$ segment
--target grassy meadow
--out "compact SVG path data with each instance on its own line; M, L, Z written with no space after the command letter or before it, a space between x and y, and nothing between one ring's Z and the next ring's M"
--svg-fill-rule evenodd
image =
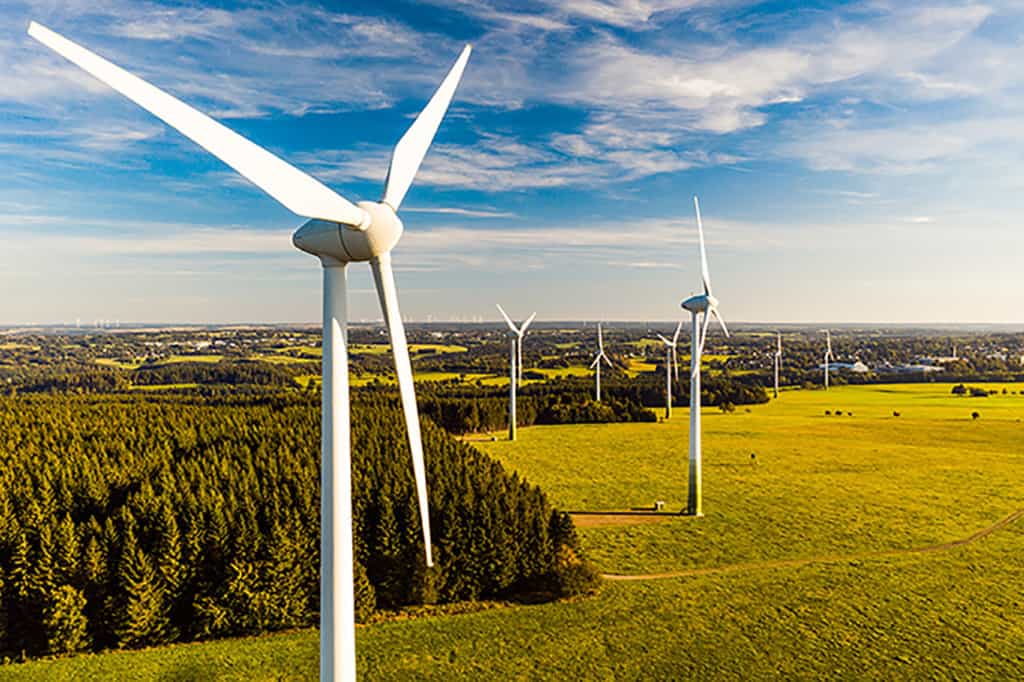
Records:
M358 628L360 671L365 679L756 679L770 676L893 679L950 678L1016 679L1024 665L1024 566L1024 518L967 544L914 551L967 538L1024 507L1024 385L1006 385L1015 393L981 398L954 397L947 383L783 391L780 400L727 414L709 408L704 414L704 517L577 517L585 547L603 573L648 577L632 581L608 581L594 597L537 606L512 606L461 615L395 620ZM524 427L516 443L501 441L476 445L543 487L557 507L595 511L649 506L658 498L677 511L685 503L688 414L680 407L668 423ZM0 666L0 680L148 679L303 680L317 677L317 632L309 630L254 638Z

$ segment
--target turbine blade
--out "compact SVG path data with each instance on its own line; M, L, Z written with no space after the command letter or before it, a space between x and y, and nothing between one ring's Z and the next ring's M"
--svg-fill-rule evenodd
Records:
M520 335L525 334L526 331L535 318L538 313L534 312L530 316L523 324L520 330Z
M674 345L672 348L672 360L674 367L674 378L677 383L679 379L679 363L677 350Z
M714 307L709 310L714 316L718 322L723 332L727 338L730 337L730 334L723 319L718 310L717 307Z
M404 327L398 305L396 286L392 269L390 252L385 252L370 261L383 315L390 337L403 410L407 427L424 540L427 566L433 567L425 466L412 369Z
M366 224L369 219L365 212L312 177L186 104L38 23L32 22L28 30L29 35L67 59L165 122L225 163L297 215L355 226Z
M471 52L471 45L466 45L461 54L431 99L397 144L393 152L386 181L383 202L398 210L430 146L443 119L458 85Z
M705 294L710 296L712 292L710 282L710 278L705 245L699 202L697 196L694 196L694 203L698 228L700 253L701 259L701 275Z
M501 314L512 332L518 334L519 331L500 305L501 304L496 304L497 308Z
M702 357L705 347L708 334L710 320L711 317L708 310L703 313L703 320L700 339L698 348L700 357Z
M677 343L683 323L681 319L678 324L674 334L672 338L673 346Z
M656 334L657 338L661 340L666 345L671 347L673 345L671 341L670 341L665 337L660 334Z
M599 350L602 355L603 353L603 343L602 328L600 322L598 325L598 336Z
M591 364L590 367L592 369L596 367L600 362L601 358L601 357L600 353L594 360Z
M782 344L781 333L777 333L777 353L781 355L782 351Z
M602 351L601 356L601 357L609 367L612 367L613 365L608 357Z

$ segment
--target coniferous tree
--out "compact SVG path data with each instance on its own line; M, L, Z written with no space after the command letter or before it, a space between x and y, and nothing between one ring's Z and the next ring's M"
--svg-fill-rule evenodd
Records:
M86 599L80 591L69 585L63 585L55 590L46 610L44 620L48 650L55 654L66 654L83 650L88 646L87 619L85 613Z
M54 543L54 574L56 582L66 585L77 583L79 576L79 566L81 555L78 538L74 524L69 514L65 514L58 525L53 539Z
M174 638L165 599L165 593L158 576L149 559L134 541L133 535L129 533L124 552L118 573L118 581L121 593L118 597L117 613L118 617L115 629L118 645L122 647L134 647L164 643Z
M367 575L365 568L361 562L357 561L354 564L354 589L355 611L356 622L363 623L367 623L376 609L376 597L374 588Z
M275 606L276 614L274 628L294 627L310 624L312 619L304 592L304 577L301 563L303 555L301 546L296 540L294 529L275 526L271 532L265 565L265 579L270 595L271 603Z
M185 567L183 563L181 534L172 509L169 502L165 502L161 506L158 518L157 539L155 554L156 569L162 583L167 598L172 604L179 598L186 575Z
M28 574L28 584L30 596L43 602L52 594L57 578L54 563L54 545L52 527L45 524L37 529L37 543L31 568Z

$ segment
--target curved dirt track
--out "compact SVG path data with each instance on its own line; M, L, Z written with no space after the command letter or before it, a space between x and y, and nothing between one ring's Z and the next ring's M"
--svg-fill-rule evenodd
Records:
M799 567L807 565L835 563L913 554L921 554L945 551L970 544L987 536L1003 528L1024 516L1024 508L1011 514L994 524L961 539L945 543L916 548L887 550L840 555L806 558L773 560L704 568L696 568L664 573L627 575L615 574L601 574L604 579L616 581L633 581L650 580L731 573L766 569Z

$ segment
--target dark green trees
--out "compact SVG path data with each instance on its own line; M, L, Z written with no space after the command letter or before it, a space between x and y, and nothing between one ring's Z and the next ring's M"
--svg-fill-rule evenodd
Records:
M316 624L319 606L319 396L284 390L254 398L218 398L194 396L28 395L0 398L0 655L63 653L89 648L131 647ZM353 460L358 618L366 621L376 609L474 599L555 596L577 589L581 562L568 518L556 518L541 492L424 419L423 423L436 567L425 566L404 422L391 397L370 395L353 406Z

